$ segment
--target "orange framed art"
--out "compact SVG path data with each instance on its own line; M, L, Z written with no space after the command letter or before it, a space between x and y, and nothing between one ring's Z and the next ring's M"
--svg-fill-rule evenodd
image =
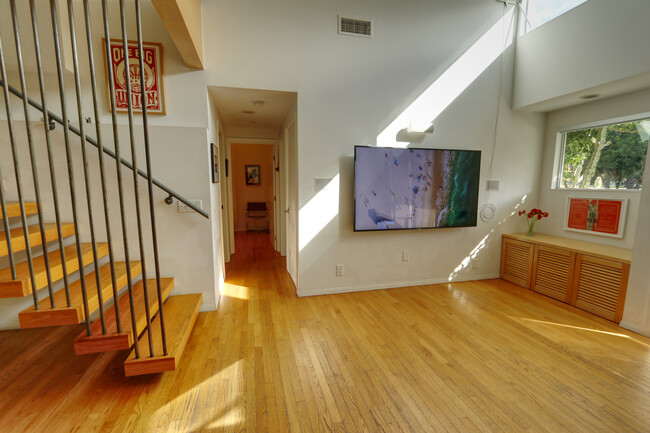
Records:
M126 74L128 69L130 82L132 107L134 112L142 112L142 85L145 89L146 108L148 114L166 114L164 88L163 57L162 44L153 42L143 42L144 83L140 83L140 63L138 59L138 52L137 41L127 41L128 56L125 56L122 40L118 39L111 39L110 50L110 66L113 73L115 84L116 113L128 113ZM111 111L110 100L110 91L108 83L108 71L109 63L106 58L106 40L102 38L104 46L104 55L109 111ZM128 57L128 68L125 60Z

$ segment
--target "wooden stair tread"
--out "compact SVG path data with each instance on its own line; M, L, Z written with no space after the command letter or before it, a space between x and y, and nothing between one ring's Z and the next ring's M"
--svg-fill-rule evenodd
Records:
M31 282L29 272L28 261L16 264L17 280L12 280L11 275L11 271L9 267L0 270L0 298L17 297L23 297L32 293ZM47 286L47 280L44 257L38 256L33 259L36 288L40 289ZM57 281L63 278L63 273L61 255L59 249L49 253L50 268L52 281ZM71 274L79 269L79 265L77 257L76 245L71 245L65 248L65 254L67 269L67 273ZM85 266L93 262L92 247L90 243L81 244L83 265ZM97 243L97 252L98 258L105 257L108 253L108 245L105 243Z
M179 362L196 320L202 301L202 294L171 296L164 305L164 310L168 355L163 355L162 344L160 333L159 315L153 320L151 332L154 344L154 353L158 355L153 357L148 356L149 333L145 333L139 341L141 358L135 359L135 351L131 352L125 363L125 376L132 376L157 373L175 370Z
M49 296L39 301L39 310L35 310L33 305L19 313L20 326L24 329L29 328L52 326L73 325L84 322L85 318L83 307L83 299L80 279L70 284L69 290L70 294L71 307L67 307L65 288L54 293L55 308L51 308ZM95 271L85 276L90 314L98 310L99 305L96 286ZM106 264L99 269L102 292L104 301L112 298L113 294L110 264ZM125 262L115 262L116 281L118 290L127 285L127 267ZM141 265L139 261L132 261L131 266L131 273L133 279L141 273Z
M133 344L134 334L136 339L146 328L146 311L144 303L144 283L140 281L133 286L137 332L133 334L132 327L130 306L128 290L120 297L119 303L122 332L118 334L115 311L114 306L105 311L106 334L102 334L101 322L98 318L91 325L92 336L88 336L85 330L74 340L74 350L77 355L118 350L128 350ZM158 312L157 284L155 279L147 279L147 286L151 317ZM161 278L161 286L163 301L168 297L174 286L174 278Z
M10 229L10 233L12 244L13 253L25 250L26 246L24 233L22 227L18 228ZM29 240L32 247L37 246L42 244L42 238L39 225L28 225ZM48 242L58 239L57 225L54 223L48 223L44 225L46 240ZM9 254L8 249L6 232L2 231L0 234L0 256L5 256ZM63 237L73 236L74 232L74 224L70 223L60 225Z
M20 206L18 202L7 202L6 204L8 217L12 218L13 217L21 217ZM32 215L37 214L37 202L24 202L25 211L27 215ZM0 218L3 218L2 210L0 207Z

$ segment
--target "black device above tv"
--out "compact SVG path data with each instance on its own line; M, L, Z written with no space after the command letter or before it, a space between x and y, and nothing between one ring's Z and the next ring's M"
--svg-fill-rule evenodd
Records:
M477 226L477 219L481 152L472 150L373 147L367 146L355 146L354 205L354 231L395 230Z

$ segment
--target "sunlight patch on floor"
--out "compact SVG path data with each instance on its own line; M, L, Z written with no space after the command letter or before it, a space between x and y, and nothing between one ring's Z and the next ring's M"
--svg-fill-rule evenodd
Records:
M214 399L220 401L214 407L227 408L215 419L210 419L210 416L205 417L196 417L191 423L183 423L182 428L171 421L169 425L167 432L193 432L204 431L205 426L208 422L212 422L211 427L225 427L241 423L244 418L245 408L237 404L242 390L238 390L233 387L228 390L228 396L217 395L220 383L231 383L239 376L243 375L243 366L244 359L240 359L227 367L171 400L157 410L150 422L147 431L156 431L160 421L171 418L175 420L183 418L186 414L189 406L194 402L199 395L214 395ZM219 414L219 410L214 413Z
M525 318L518 318L518 320L522 321L538 323L539 324L548 325L566 328L603 334L629 339L633 338L624 334L612 332L589 328L579 327L577 326L545 321L535 319Z
M249 299L249 287L240 286L235 284L228 283L224 283L222 295L227 297L245 300Z

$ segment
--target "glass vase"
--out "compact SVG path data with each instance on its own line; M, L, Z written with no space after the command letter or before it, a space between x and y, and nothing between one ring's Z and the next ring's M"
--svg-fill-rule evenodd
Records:
M534 227L537 220L538 219L534 217L532 218L528 218L527 224L528 222L528 227L527 236L531 237L535 236Z

